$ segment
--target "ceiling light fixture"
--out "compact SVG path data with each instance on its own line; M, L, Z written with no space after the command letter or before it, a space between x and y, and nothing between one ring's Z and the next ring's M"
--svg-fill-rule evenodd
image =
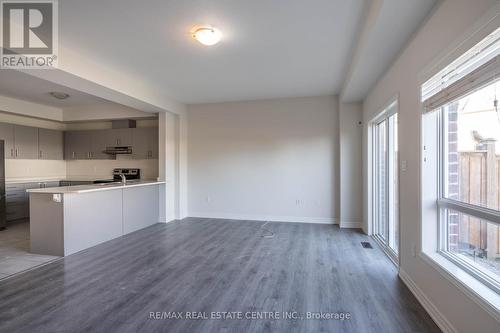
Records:
M49 92L50 95L55 98L60 100L64 100L68 98L70 95L66 93L60 92Z
M193 34L193 38L194 38L199 42L204 45L209 46L215 45L216 44L221 40L222 36L221 32L217 29L212 27L203 27L195 30Z

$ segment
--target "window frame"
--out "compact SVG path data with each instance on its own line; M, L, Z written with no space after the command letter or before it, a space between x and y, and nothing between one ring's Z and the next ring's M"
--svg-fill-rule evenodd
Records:
M500 226L500 211L472 204L466 203L446 197L448 155L446 146L447 126L446 116L447 111L446 106L453 102L489 85L499 81L499 79L493 79L486 82L482 82L476 86L472 86L469 90L464 91L460 96L449 100L435 111L439 113L437 117L437 139L438 159L437 168L438 186L436 206L437 212L437 247L436 252L500 295L500 281L495 278L493 274L479 268L464 258L447 250L448 246L448 216L447 212L451 209L457 212Z

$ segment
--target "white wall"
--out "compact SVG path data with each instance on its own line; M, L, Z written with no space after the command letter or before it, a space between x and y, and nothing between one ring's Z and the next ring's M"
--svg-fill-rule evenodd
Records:
M363 119L362 106L360 103L340 103L339 108L339 128L340 150L340 226L350 228L361 228L363 215L362 206L362 190L363 186L362 181L362 117Z
M63 110L63 119L65 122L99 120L110 119L147 118L157 116L153 113L148 113L133 109L129 107L113 103L105 103L107 104L89 105L65 108Z
M188 106L188 215L195 216L264 220L333 223L338 215L338 113L336 97L326 96L215 104L195 105Z
M0 111L5 112L13 113L25 116L47 119L49 120L62 121L63 119L63 113L62 109L48 106L8 97L0 95Z
M175 219L180 219L186 217L186 204L185 200L186 190L185 176L186 170L185 159L184 157L186 153L185 148L186 133L185 122L185 114L175 114L167 112L159 114L159 141L160 146L159 159L159 179L167 183L160 187L160 222L169 222Z
M498 2L494 0L448 0L440 3L430 18L415 36L384 76L373 88L364 102L364 175L364 194L368 193L368 174L367 123L395 96L399 95L400 160L406 160L408 164L407 171L400 173L400 190L401 241L400 274L412 286L433 316L444 329L466 332L500 332L500 324L477 302L466 296L465 292L449 281L420 256L413 253L413 246L419 251L421 242L420 235L420 157L421 121L420 84L439 68L428 71L432 63L457 47L462 47L458 44L477 29L478 20L483 20L483 15L491 16L498 13L498 7L492 8ZM364 222L366 227L368 215L368 198L365 194L364 203Z

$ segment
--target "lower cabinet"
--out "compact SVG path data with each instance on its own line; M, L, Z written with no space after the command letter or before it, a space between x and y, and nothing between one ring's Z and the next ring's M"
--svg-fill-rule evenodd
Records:
M24 219L29 219L29 194L25 191L29 189L56 187L60 186L60 181L48 181L46 182L16 183L14 184L6 184L6 221L12 221Z

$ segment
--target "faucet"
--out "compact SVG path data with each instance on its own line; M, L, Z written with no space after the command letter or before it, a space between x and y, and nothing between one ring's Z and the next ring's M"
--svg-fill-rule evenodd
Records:
M125 175L121 174L120 175L122 184L126 184L126 179Z

